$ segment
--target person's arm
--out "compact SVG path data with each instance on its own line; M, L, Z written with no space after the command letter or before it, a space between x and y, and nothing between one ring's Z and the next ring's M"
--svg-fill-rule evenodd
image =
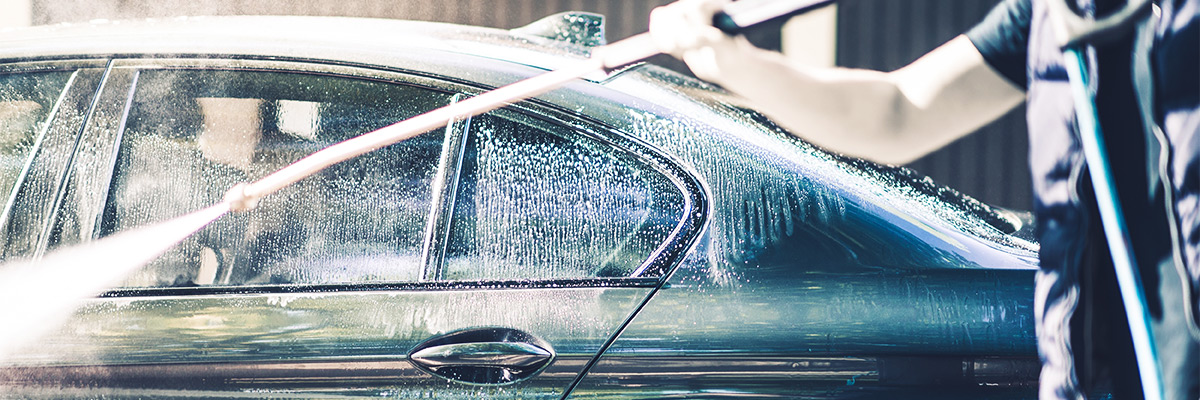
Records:
M1007 112L1024 101L1024 92L990 67L970 40L960 35L905 67L892 72L838 68L812 68L792 63L779 53L758 49L742 38L732 38L710 26L711 16L717 2L701 0L657 9L652 15L650 30L660 48L683 59L698 77L714 82L747 99L759 110L795 134L819 146L849 155L887 163L906 163L931 152L973 131Z

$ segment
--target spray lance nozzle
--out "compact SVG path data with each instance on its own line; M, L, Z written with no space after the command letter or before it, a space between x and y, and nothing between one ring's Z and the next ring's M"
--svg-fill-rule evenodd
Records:
M168 221L111 236L74 249L64 262L47 257L35 269L44 273L38 278L0 279L0 295L18 293L13 287L63 286L62 271L74 271L67 267L79 265L78 259L97 258L113 264L85 270L106 275L103 277L72 280L93 285L84 288L66 289L68 293L83 294L79 296L61 296L60 291L31 293L15 297L24 300L31 298L66 304L57 309L70 311L75 304L84 298L112 287L122 277L159 255L169 247L225 214L226 210L240 212L255 209L262 198L332 165L443 126L465 116L481 114L547 92L594 71L626 65L659 53L648 34L641 34L597 49L592 58L576 65L556 70L472 97L333 145L304 158L256 181L239 183L225 194L220 204ZM0 361L4 361L5 351L24 344L37 335L27 335L17 338L15 332L29 333L28 326L54 327L53 323L45 323L46 313L24 313L28 321L41 321L36 323L0 324ZM4 313L5 308L0 307L0 320L11 321L17 318ZM793 4L810 3L827 3L833 0L805 0ZM130 256L125 249L137 249L136 256ZM795 0L768 0L772 2L789 2ZM131 247L112 243L129 243ZM10 271L17 267L0 268ZM742 23L743 28L754 23Z
M253 196L246 191L251 185L246 182L235 184L224 196L222 202L229 206L230 211L235 212L239 212L248 211L256 208L262 196Z

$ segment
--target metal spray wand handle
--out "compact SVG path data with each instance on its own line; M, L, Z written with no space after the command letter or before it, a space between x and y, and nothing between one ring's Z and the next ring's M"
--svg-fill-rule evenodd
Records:
M227 192L223 201L234 211L243 211L255 208L260 199L285 187L332 165L443 126L453 119L477 115L547 92L589 73L630 64L660 53L647 32L595 49L591 58L576 65L556 70L484 93L457 103L451 104L336 144L308 156L255 182L238 184ZM762 23L792 16L832 4L836 0L747 0L730 4L714 16L714 26L732 34Z
M1163 390L1154 341L1146 308L1146 302L1121 204L1116 189L1095 104L1094 93L1090 88L1083 48L1087 41L1093 41L1105 36L1123 33L1134 25L1149 8L1149 0L1132 0L1116 13L1097 21L1090 21L1075 14L1065 2L1074 0L1052 0L1048 2L1059 42L1064 48L1064 60L1075 102L1076 117L1081 144L1094 189L1103 228L1109 247L1130 330L1144 396L1148 400L1162 400Z
M335 164L444 126L451 120L481 114L547 92L590 73L629 64L660 53L648 34L640 34L594 50L591 58L569 67L556 70L489 91L456 103L441 107L417 116L338 143L305 157L252 183L242 183L235 186L226 193L223 202L229 204L232 211L245 211L255 208L261 198Z

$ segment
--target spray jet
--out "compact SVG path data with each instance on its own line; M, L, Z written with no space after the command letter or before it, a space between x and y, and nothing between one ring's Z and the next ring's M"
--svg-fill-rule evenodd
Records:
M0 330L0 363L9 354L57 327L73 313L79 303L119 284L126 276L160 255L168 249L227 213L252 211L262 198L333 165L444 126L451 121L485 113L544 93L594 72L616 69L661 53L649 34L644 33L594 49L591 57L574 65L511 84L428 112L333 145L318 151L256 181L236 185L227 192L220 203L170 220L123 232L78 246L60 250L39 259L11 262L0 267ZM757 25L786 18L832 4L835 0L746 0L732 3L714 16L714 26L729 34L736 34ZM43 290L54 286L54 291Z

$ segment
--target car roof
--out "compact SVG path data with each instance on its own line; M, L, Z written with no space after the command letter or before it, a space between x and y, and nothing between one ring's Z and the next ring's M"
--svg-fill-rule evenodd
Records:
M581 13L563 13L548 17L524 28L509 30L431 22L367 18L292 16L208 16L119 21L98 20L82 23L50 25L0 30L0 61L14 61L82 57L160 56L193 55L319 60L369 64L379 66L410 65L412 60L405 50L418 50L444 60L449 54L494 60L499 62L545 70L561 68L590 56L591 47L584 44L602 44L603 40L581 38L575 41L543 36L555 36L552 31L540 36L538 29L554 29L555 25L596 23L599 16Z
M70 58L219 57L295 60L354 64L424 73L471 83L498 87L551 70L569 66L589 57L593 48L604 41L563 35L562 31L579 32L579 26L597 22L572 13L556 14L522 28L508 30L430 22L345 17L251 16L188 17L131 21L100 21L0 30L0 62ZM567 109L594 108L590 114L621 129L630 122L619 109L630 108L647 110L662 115L714 114L714 118L699 118L735 135L752 132L756 135L767 135L747 119L716 117L717 110L733 107L741 101L710 85L650 65L608 73L601 71L584 78L607 85L600 93L585 85L568 85L581 92L552 102ZM937 197L952 208L999 225L1007 224L985 205L956 193ZM903 173L877 171L900 186L910 187L922 180ZM609 110L589 98L615 96ZM863 167L831 159L844 167L862 171ZM646 101L646 95L666 101ZM612 79L622 75L633 79Z

